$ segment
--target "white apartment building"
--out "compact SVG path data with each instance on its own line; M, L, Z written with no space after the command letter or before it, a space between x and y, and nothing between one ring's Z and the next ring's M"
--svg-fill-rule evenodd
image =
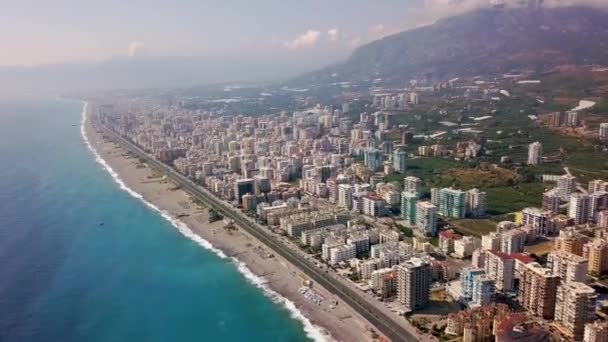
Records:
M563 329L570 338L575 341L579 341L583 340L585 333L585 324L589 323L596 319L595 309L597 296L596 291L592 288L582 283L576 282L568 282L560 284L557 289L555 308L555 315L554 319Z
M333 247L329 251L330 255L329 262L332 266L340 263L351 259L356 258L356 246L351 244L341 244L343 245Z
M542 160L542 146L540 142L534 142L529 145L528 152L528 157L527 164L530 165L537 165L541 164Z
M586 283L588 268L588 260L581 256L568 252L559 250L555 250L550 252L547 259L547 267L552 269L553 273L560 276L562 282L575 282Z
M485 305L489 304L493 301L496 290L496 284L495 280L491 278L484 274L473 277L472 303L476 305Z
M470 236L465 236L462 238L454 241L454 255L458 258L466 258L471 256L475 250L481 246L481 241L477 238Z
M510 255L497 251L489 250L486 254L486 258L484 268L486 275L490 278L496 280L496 290L504 292L509 291L513 289L514 271L514 260Z
M582 224L588 222L590 215L590 209L591 199L589 195L580 193L575 193L570 196L570 199L568 209L568 214L569 218L573 219L575 224Z
M416 205L416 225L418 229L424 232L429 235L436 236L437 228L437 207L429 202L425 201L423 202L418 202Z
M338 187L338 206L342 208L350 210L351 208L352 210L353 202L353 197L354 189L352 185L348 184L340 184Z
M524 231L517 229L513 229L501 234L501 245L500 249L503 253L510 254L518 253L523 252L526 241L526 234Z
M500 250L502 235L494 232L491 232L487 234L482 236L482 238L481 247L485 250Z

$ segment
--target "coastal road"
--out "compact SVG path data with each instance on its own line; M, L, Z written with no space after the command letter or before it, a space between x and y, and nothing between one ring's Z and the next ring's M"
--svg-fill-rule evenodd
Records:
M326 289L334 294L358 312L372 324L384 335L392 341L418 341L419 339L402 325L408 323L404 319L401 324L388 316L361 294L341 283L296 252L291 250L279 241L265 228L247 219L244 215L186 177L167 165L160 162L130 141L104 126L98 125L103 131L116 142L142 159L146 161L149 165L162 171L185 190L223 215L234 220L234 222L285 259L301 270L309 277Z

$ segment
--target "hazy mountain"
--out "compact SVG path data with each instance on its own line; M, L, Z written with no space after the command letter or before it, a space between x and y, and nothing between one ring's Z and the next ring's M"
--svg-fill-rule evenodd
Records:
M150 88L182 86L238 81L265 81L289 78L305 71L312 70L309 66L288 62L266 61L262 59L244 58L179 57L178 57L120 57L97 63L67 63L26 67L0 67L0 95L28 92L33 93L45 92L55 94L67 91L84 90Z
M501 8L483 9L454 17L442 19L432 25L392 35L359 48L344 62L301 77L300 81L357 80L381 78L402 82L414 76L424 76L443 79L454 76L470 76L530 70L541 71L563 64L608 64L608 12L596 9L577 7L563 7L551 9Z

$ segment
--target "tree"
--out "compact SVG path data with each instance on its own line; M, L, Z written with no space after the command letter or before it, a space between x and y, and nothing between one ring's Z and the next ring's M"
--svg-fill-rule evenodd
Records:
M215 210L211 208L210 207L208 211L209 223L212 223L223 219L223 216L220 214Z

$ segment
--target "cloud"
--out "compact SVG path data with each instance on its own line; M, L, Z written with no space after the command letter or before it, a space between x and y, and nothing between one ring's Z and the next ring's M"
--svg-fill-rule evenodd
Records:
M386 27L382 24L378 24L369 28L369 30L374 39L375 38L380 38L384 36L386 29Z
M355 37L350 40L349 45L354 48L360 46L362 44L362 40L361 37Z
M289 41L284 44L287 48L292 49L306 48L314 46L318 43L320 36L320 32L313 30L309 30L297 37L293 41Z
M339 33L338 29L334 28L327 31L327 33L329 41L334 42L338 40Z
M129 44L129 45L127 53L128 57L133 57L139 55L144 47L144 42L134 41Z

